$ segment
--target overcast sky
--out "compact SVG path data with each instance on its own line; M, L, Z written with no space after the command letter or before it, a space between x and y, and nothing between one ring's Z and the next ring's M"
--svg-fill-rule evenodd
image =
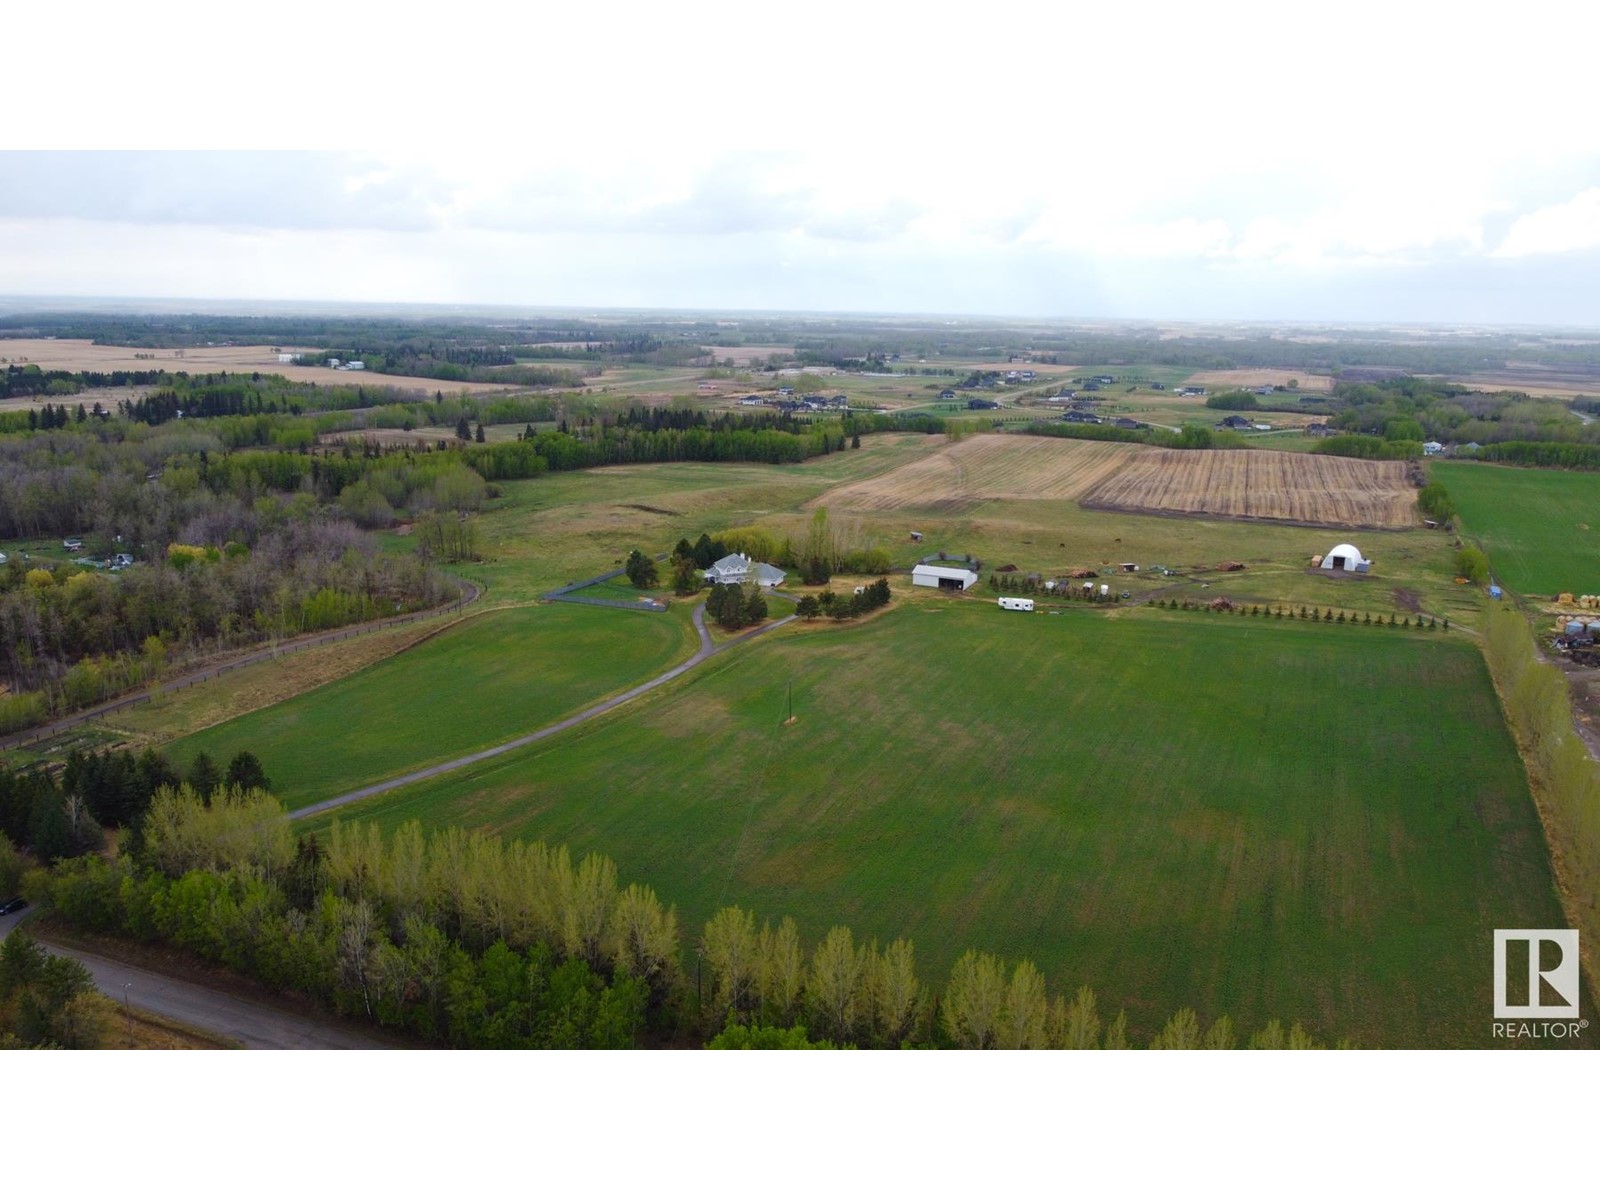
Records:
M1116 15L1008 2L943 7L821 2L759 14L751 3L622 4L564 14L467 0L414 17L390 5L287 2L233 12L160 0L95 16L8 13L8 111L0 149L0 294L921 312L1080 317L1600 324L1600 131L1589 52L1600 25L1591 5L1242 4L1124 5ZM72 46L60 56L25 52L39 45Z

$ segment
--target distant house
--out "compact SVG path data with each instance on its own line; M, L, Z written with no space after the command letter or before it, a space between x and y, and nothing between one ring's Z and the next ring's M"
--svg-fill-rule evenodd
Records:
M1424 454L1429 456L1438 454L1442 452L1444 448L1442 444L1434 440L1423 443Z
M1216 428L1227 430L1246 430L1252 428L1252 422L1247 418L1235 414L1227 416L1217 423Z
M945 590L965 591L977 582L979 577L975 572L962 568L922 564L914 567L912 574L912 582L914 586L936 587Z
M843 394L838 394L831 397L830 404L836 407L848 407L848 397Z
M1318 422L1313 422L1304 426L1302 432L1309 436L1327 436L1330 432L1330 428L1326 423Z
M997 409L1001 407L998 401L974 398L967 401L967 408L970 410L982 410Z
M786 578L786 572L765 563L753 562L749 557L741 553L734 553L724 557L703 572L707 584L742 584L751 580L752 576L761 587L768 589L781 586Z
M1112 424L1118 429L1134 430L1147 428L1147 425L1131 418L1127 417L1116 417Z
M956 397L956 393L951 389L945 389L939 393L939 399L944 400L954 400Z
M741 406L761 406L764 402L761 397L755 396L748 396L741 399L739 402Z
M276 355L278 364L292 364L297 356L293 354L285 353L280 353Z
M1206 388L1199 386L1188 385L1178 389L1177 395L1185 397L1194 396L1202 396L1206 395Z
M1084 424L1102 424L1102 418L1092 413L1073 410L1062 414L1061 419L1066 422Z
M326 361L326 365L330 368L338 369L341 364L341 359L329 357Z
M1481 448L1480 444L1474 441L1459 445L1455 447L1453 453L1458 454L1475 455L1477 451Z

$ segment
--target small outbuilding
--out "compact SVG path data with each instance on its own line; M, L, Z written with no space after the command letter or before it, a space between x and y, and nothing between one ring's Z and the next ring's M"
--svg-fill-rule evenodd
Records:
M1356 572L1366 572L1370 569L1371 561L1365 558L1353 544L1341 543L1324 555L1320 564L1320 569Z
M1034 601L1030 598L1000 597L998 603L1001 610L1031 612L1035 609Z
M913 568L912 579L913 586L922 586L935 587L947 590L965 591L978 581L978 575L974 572L963 568L925 564L920 564Z

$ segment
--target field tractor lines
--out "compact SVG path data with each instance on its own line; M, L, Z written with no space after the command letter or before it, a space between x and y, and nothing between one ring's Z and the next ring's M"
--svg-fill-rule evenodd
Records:
M862 511L889 511L908 508L920 508L952 513L967 511L987 501L1014 499L1074 499L1120 469L1141 448L1125 444L1024 437L1004 434L980 434L959 441L938 452L884 474L830 490L817 501L820 505Z
M1079 501L1086 508L1158 515L1203 515L1365 529L1410 529L1417 524L1414 489L1405 463L1274 451L1248 450L1181 451L1151 450L1129 459L1122 469L1084 494Z

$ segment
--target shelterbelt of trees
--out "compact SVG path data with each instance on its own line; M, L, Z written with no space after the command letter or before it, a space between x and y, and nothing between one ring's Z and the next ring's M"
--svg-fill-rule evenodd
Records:
M279 988L309 995L337 1011L403 1030L429 1043L480 1048L600 1048L704 1044L733 1047L1127 1048L1133 1040L1125 1015L1103 1016L1092 990L1052 996L1036 966L970 950L958 960L936 998L918 974L913 943L861 941L842 925L808 945L792 919L762 922L740 907L723 908L708 921L694 944L701 967L686 973L676 911L642 883L620 884L613 862L593 853L575 864L566 850L449 829L427 837L413 821L386 838L375 826L334 824L323 837L295 837L277 800L263 790L221 786L205 798L186 785L162 787L115 859L89 854L25 873L22 886L27 897L81 928L180 946ZM1225 1016L1208 1023L1186 1008L1141 1042L1155 1048L1312 1048L1307 1031L1275 1021L1245 1039ZM21 861L14 846L0 838L0 866Z

